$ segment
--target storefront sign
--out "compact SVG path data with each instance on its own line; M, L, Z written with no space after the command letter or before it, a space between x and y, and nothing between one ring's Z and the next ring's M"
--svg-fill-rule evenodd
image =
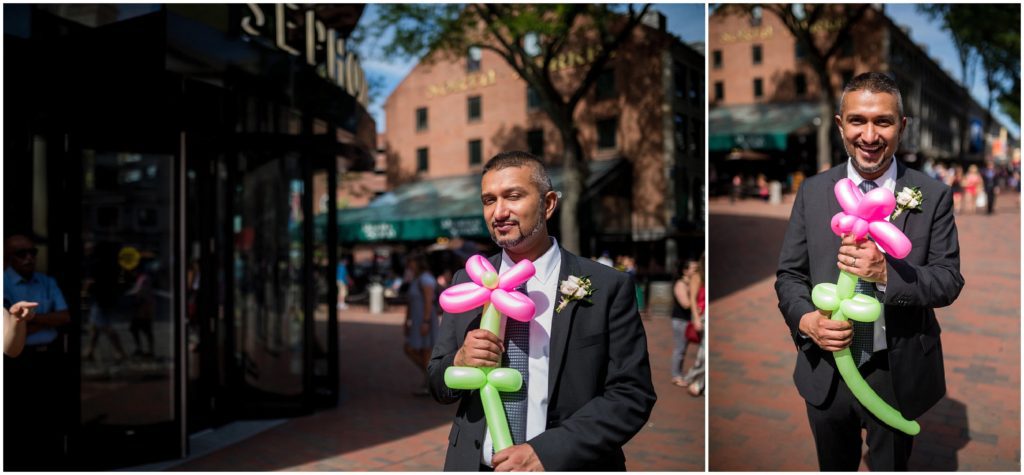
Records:
M474 237L488 234L484 229L484 222L481 218L459 219L453 219L447 218L440 221L440 226L442 231L447 235L453 237L458 237L462 236L469 237Z
M323 22L316 18L314 9L308 7L304 12L298 4L277 4L272 6L265 4L247 4L247 11L242 17L240 26L245 33L254 37L272 37L277 48L294 56L304 56L307 64L317 69L318 73L334 82L366 107L368 106L368 88L363 69L358 58L354 52L347 50L345 38L338 38L337 31L332 28L327 28ZM273 18L268 20L267 11L272 9ZM302 41L296 40L297 35Z
M550 65L550 71L555 72L562 70L574 68L592 63L600 51L600 48L588 47L585 52L581 53L576 51L570 51L559 55L553 58ZM543 58L538 55L536 59L539 66ZM613 51L612 57L615 56Z
M363 223L360 230L364 238L369 241L394 239L398 237L398 231L392 223Z
M724 43L731 43L743 41L748 41L763 40L771 38L773 35L773 30L772 26L762 26L764 27L742 29L734 33L726 32L721 34L720 40Z
M441 97L453 93L477 89L493 85L496 83L496 72L493 70L476 74L471 74L461 78L448 80L442 83L429 85L427 88L427 98Z

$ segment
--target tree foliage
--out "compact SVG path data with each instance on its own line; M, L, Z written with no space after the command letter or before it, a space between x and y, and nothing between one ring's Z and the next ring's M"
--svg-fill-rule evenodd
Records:
M963 47L967 54L978 58L989 95L988 108L991 114L995 103L999 103L1003 111L1019 123L1020 83L1020 9L1019 4L927 4L918 6L919 10L942 22L944 27L951 35L958 48ZM962 67L971 67L962 60ZM963 71L966 80L968 71ZM965 81L965 87L971 86Z
M526 83L537 92L541 108L558 130L563 144L564 189L561 202L560 243L570 251L579 252L577 212L586 174L586 160L574 124L574 114L581 101L594 85L615 52L626 42L650 7L627 5L621 13L609 4L380 4L376 5L377 18L364 26L378 38L389 38L380 46L384 55L430 61L461 59L472 46L492 51L512 67ZM597 43L596 56L587 64L578 67L575 81L566 81L557 70L557 58L571 48L575 38L592 36Z

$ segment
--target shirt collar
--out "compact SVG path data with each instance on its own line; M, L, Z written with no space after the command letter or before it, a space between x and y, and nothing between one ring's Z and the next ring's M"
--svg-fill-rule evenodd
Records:
M533 262L536 272L532 278L543 284L547 283L560 262L560 249L556 239L553 237L549 236L551 245L545 253ZM506 251L502 250L501 268L510 268L515 264L508 255Z
M896 159L894 156L887 170L879 177L873 180L879 186L887 189L891 192L895 192L896 185L897 165ZM849 158L847 164L847 177L853 181L858 187L865 180L854 167L852 163L852 158Z
M5 281L13 284L26 283L33 283L37 280L35 273L29 278L25 279L10 266L5 269L4 275L5 277Z

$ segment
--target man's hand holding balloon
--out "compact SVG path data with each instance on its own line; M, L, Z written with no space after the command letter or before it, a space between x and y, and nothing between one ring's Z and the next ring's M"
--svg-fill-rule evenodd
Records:
M866 239L858 239L851 235L843 235L838 257L838 268L865 281L886 284L887 280L887 266L884 255L873 241Z

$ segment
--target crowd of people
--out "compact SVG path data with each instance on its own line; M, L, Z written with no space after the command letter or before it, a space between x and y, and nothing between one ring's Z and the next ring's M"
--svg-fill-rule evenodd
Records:
M976 164L968 165L965 172L963 165L946 165L938 163L926 169L927 174L933 178L942 182L949 186L953 193L954 209L954 214L976 214L984 210L985 214L993 215L996 199L1000 193L1008 191L1020 191L1020 162L1003 165L998 165L991 159L987 161L982 169Z

